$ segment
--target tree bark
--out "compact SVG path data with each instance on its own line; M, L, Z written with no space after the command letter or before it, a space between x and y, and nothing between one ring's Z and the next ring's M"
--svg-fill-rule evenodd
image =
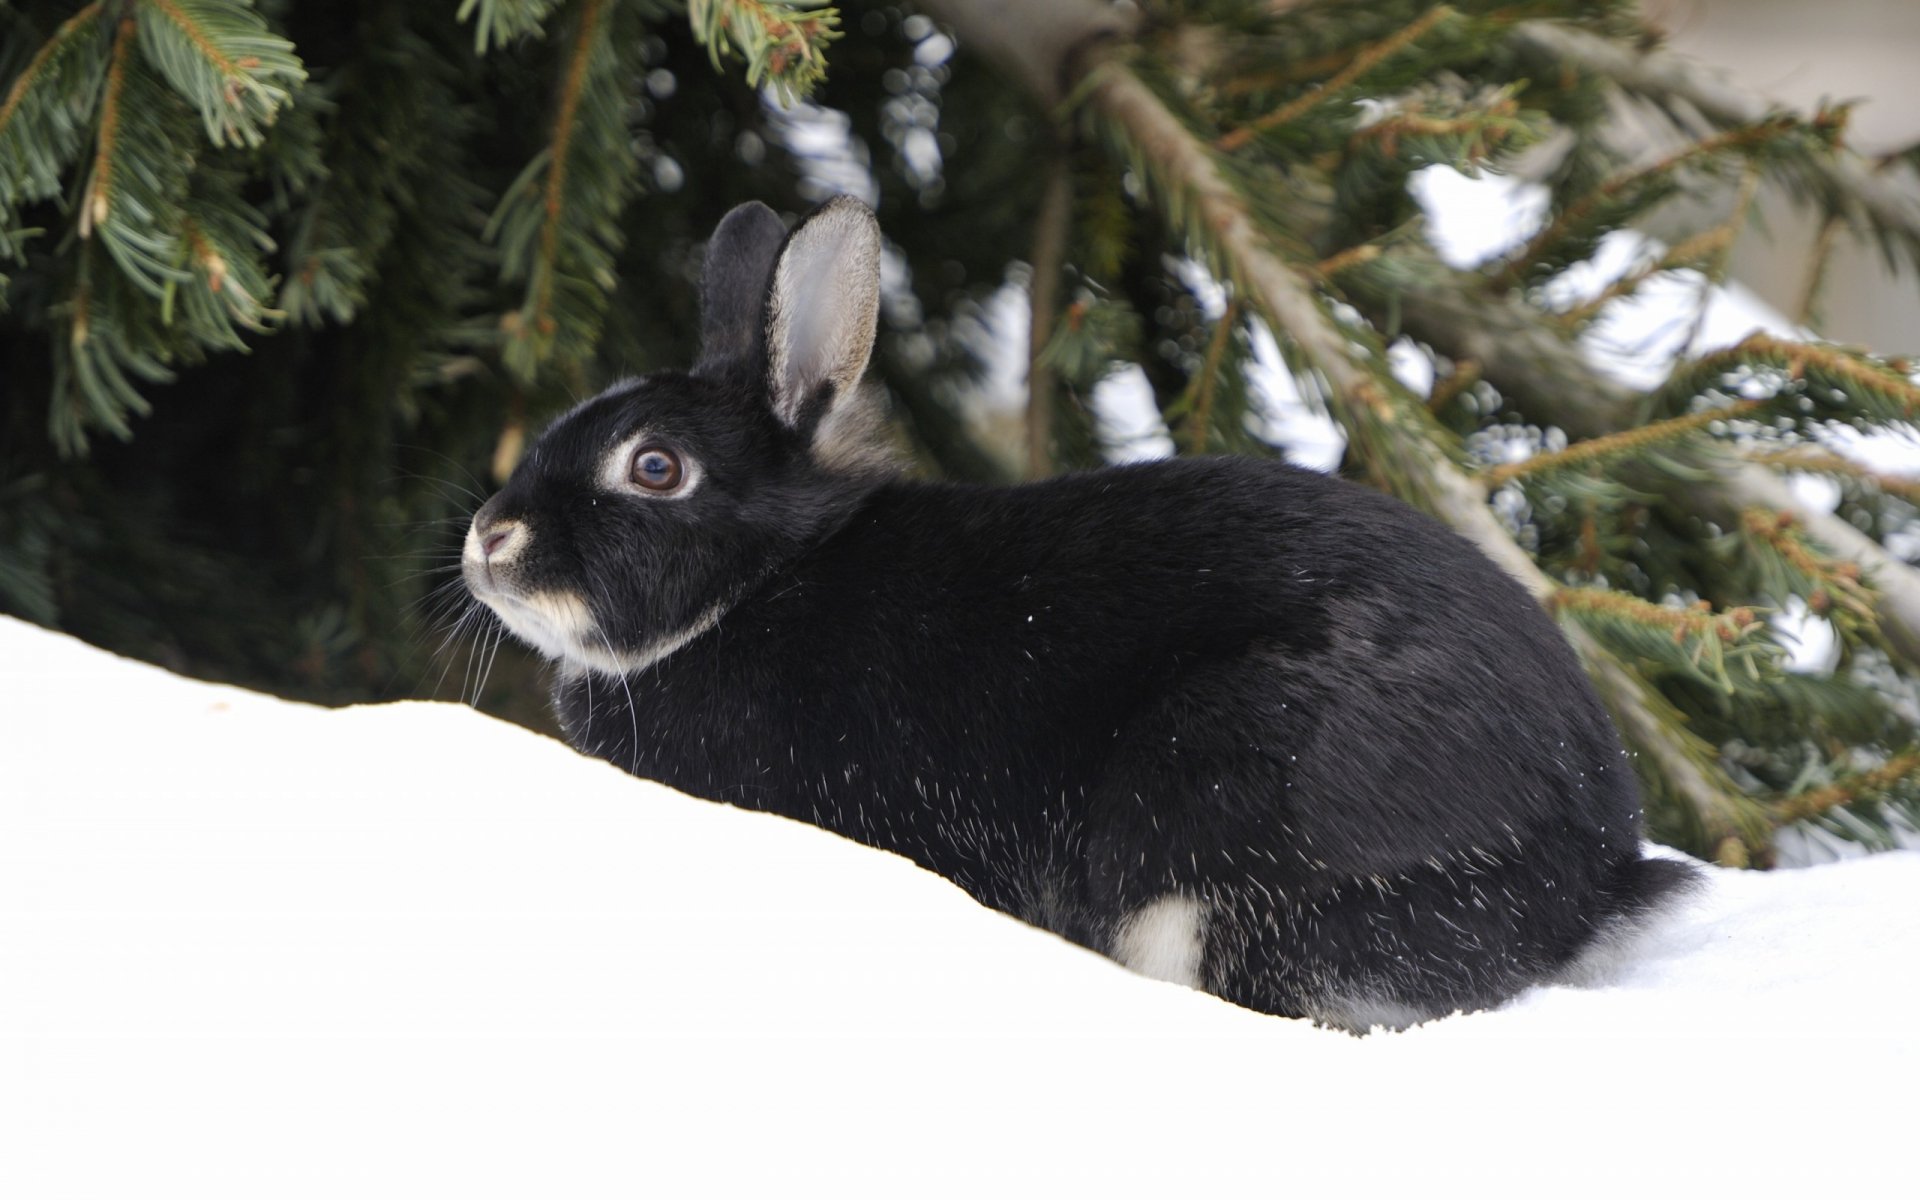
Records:
M1055 371L1041 360L1053 336L1060 303L1060 284L1071 219L1071 195L1069 165L1063 153L1057 151L1048 173L1040 209L1035 218L1035 234L1029 290L1030 323L1027 409L1026 413L1027 477L1044 478L1054 473L1053 427L1056 385Z

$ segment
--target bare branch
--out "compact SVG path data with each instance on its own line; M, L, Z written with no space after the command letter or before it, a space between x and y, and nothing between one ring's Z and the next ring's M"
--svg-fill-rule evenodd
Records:
M1064 155L1056 155L1049 168L1040 210L1036 217L1029 290L1030 324L1026 422L1029 478L1043 478L1053 473L1054 463L1052 424L1056 373L1042 358L1051 339L1059 309L1060 283L1071 220L1071 194L1068 164Z

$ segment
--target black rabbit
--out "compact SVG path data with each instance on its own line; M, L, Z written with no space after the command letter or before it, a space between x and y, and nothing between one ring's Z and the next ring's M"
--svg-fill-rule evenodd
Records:
M1605 930L1644 912L1690 876L1683 864L1643 858L1635 779L1605 714L1557 629L1522 589L1461 538L1394 499L1278 463L1219 458L1119 467L1010 488L900 480L885 469L872 407L858 386L875 338L881 235L868 209L843 197L788 231L764 205L744 204L722 220L707 250L698 365L618 385L555 421L472 523L463 566L471 592L558 666L553 703L576 747L695 795L784 814L907 856L996 907L1155 976L1199 987L1251 1008L1362 1030L1492 1005L1551 975Z

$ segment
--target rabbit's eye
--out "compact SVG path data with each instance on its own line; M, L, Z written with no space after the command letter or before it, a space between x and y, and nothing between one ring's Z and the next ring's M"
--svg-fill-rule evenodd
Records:
M630 478L635 485L651 491L664 492L672 491L681 484L684 474L681 460L673 452L659 445L645 445L636 450L631 461Z

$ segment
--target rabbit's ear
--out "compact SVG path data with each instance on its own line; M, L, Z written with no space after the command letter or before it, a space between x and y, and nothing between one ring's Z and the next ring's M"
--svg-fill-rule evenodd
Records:
M858 200L843 196L824 205L794 230L777 262L767 308L769 386L774 413L785 425L809 436L837 399L850 397L866 368L875 340L880 284L881 235L874 214Z
M701 347L695 370L707 369L732 360L747 359L757 363L762 349L763 320L770 279L787 230L777 215L765 205L755 200L735 207L719 222L705 252L701 289Z

